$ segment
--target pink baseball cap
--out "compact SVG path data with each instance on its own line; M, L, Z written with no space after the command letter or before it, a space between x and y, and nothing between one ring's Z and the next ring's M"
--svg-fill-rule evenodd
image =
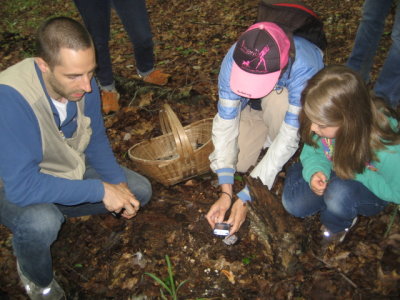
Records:
M251 26L240 36L234 49L233 58L234 62L232 68L230 82L230 86L233 92L247 98L260 98L265 96L272 91L280 76L283 68L287 65L289 57L290 41L286 34L279 26L274 23L268 22L260 22Z

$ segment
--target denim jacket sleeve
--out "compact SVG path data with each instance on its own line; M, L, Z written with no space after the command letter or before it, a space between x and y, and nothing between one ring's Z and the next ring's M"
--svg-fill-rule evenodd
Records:
M323 150L322 145L319 141L319 137L318 139L317 148L307 144L304 144L302 151L300 155L300 160L302 164L303 168L302 174L305 181L309 183L313 174L317 172L323 172L329 181L331 172L332 164L330 160L326 157Z

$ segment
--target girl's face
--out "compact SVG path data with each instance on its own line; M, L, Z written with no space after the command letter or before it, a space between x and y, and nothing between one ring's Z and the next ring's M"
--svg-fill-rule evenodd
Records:
M312 122L311 125L311 130L316 134L321 137L328 138L332 139L336 137L336 134L339 128L338 126L327 126L320 124L319 124Z

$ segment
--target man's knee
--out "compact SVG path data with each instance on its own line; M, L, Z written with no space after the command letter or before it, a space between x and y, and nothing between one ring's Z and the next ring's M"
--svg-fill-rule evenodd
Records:
M135 191L136 194L134 195L138 195L139 199L138 200L140 201L141 205L142 206L146 205L150 200L152 196L152 187L150 182L147 178L143 177L142 176L143 179L140 185L137 186L137 191Z
M152 187L150 181L145 177L137 173L126 168L123 168L127 178L128 187L135 196L142 206L146 205L150 200L152 196Z
M64 217L54 204L37 204L35 205L27 206L24 212L20 215L18 224L16 229L14 233L16 239L25 237L29 236L29 238L33 240L37 239L50 244L56 239L61 226L64 221Z

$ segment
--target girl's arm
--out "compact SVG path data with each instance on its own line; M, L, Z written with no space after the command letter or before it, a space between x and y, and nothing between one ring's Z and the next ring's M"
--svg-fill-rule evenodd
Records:
M363 184L378 197L383 200L400 204L400 178L398 171L400 168L400 145L389 147L389 150L381 151L378 155L380 162L375 164L377 171L366 168L364 172L356 175L355 179Z
M321 146L320 142L318 142L318 148L313 148L315 147L305 144L304 145L302 151L300 155L300 159L303 166L303 177L309 184L311 179L311 178L315 173L319 172L323 172L325 175L328 181L330 176L332 165L331 161L326 157Z

